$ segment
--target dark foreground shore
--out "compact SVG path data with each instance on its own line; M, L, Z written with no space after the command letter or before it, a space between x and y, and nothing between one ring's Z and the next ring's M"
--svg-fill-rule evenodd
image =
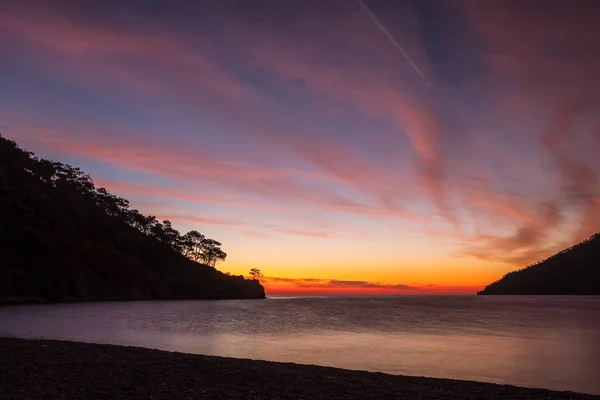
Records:
M599 396L464 381L401 376L286 363L279 363L176 353L141 348L56 341L9 339L0 338L0 399L148 399L401 399L444 399L451 400L474 399L488 400L551 399L600 399Z

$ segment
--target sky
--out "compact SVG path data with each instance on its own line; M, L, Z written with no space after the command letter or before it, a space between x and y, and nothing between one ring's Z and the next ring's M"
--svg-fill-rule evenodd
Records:
M0 1L0 133L40 156L72 164L91 174L96 184L130 200L135 209L170 221L181 233L194 229L223 243L228 259L217 267L223 271L246 275L251 268L260 268L267 294L436 294L473 293L512 270L529 265L600 231L600 27L600 3L596 0L444 0L217 0L195 1L113 0L97 1Z

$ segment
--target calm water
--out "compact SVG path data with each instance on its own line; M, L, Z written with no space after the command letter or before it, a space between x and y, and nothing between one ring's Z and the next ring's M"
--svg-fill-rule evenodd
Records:
M463 297L328 298L287 298L247 301L194 301L99 303L0 307L0 336L61 339L131 345L186 352L269 360L316 364L389 373L466 379L600 394L600 297Z

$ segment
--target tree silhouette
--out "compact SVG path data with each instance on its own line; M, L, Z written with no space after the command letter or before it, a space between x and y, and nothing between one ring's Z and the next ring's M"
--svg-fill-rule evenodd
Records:
M206 239L206 237L197 231L193 230L182 236L181 241L182 254L188 258L196 262L204 262L203 251L203 244Z
M261 269L253 268L252 268L249 273L252 277L253 280L257 280L259 281L263 276L260 270Z
M206 238L202 244L202 259L204 263L210 266L215 267L218 261L225 261L227 254L220 249L221 243L215 240Z
M265 297L262 287L238 277L228 276L212 268L227 257L219 241L207 238L195 230L182 236L167 219L160 223L155 216L146 216L131 208L128 201L113 194L103 187L96 188L90 176L76 167L35 157L32 153L20 149L14 141L7 140L0 135L0 255L0 296L32 296L49 299L72 298L104 298L209 297Z
M548 294L585 295L600 294L600 243L600 234L597 233L586 239L543 260L521 269L505 274L503 278L490 284L477 294L511 294L518 295L537 294L541 295Z
M162 233L163 237L162 241L168 246L174 250L181 253L180 234L177 230L173 228L171 222L168 220L164 220L162 224Z

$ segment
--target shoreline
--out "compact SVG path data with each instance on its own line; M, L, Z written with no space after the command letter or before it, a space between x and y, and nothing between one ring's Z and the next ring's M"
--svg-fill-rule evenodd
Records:
M456 380L395 375L318 366L170 352L136 347L61 341L0 338L0 353L4 357L0 367L0 397L15 399L45 398L112 399L297 399L416 399L463 400L480 399L511 400L530 399L583 400L600 399L598 395L525 388L507 385Z

